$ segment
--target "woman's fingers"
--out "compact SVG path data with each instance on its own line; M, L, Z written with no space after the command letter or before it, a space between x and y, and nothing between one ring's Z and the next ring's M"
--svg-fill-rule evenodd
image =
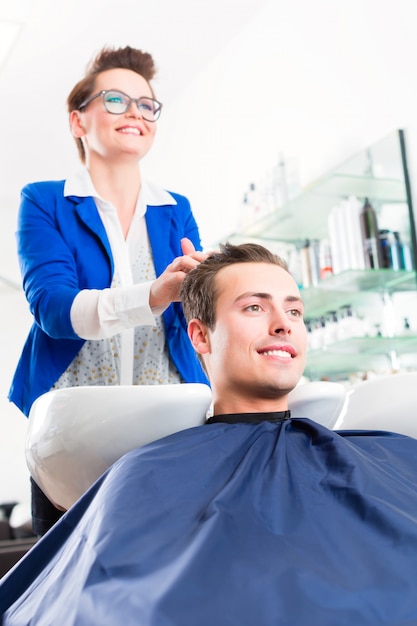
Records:
M181 247L183 255L175 258L167 267L163 273L155 280L151 288L150 295L150 303L151 307L156 307L167 306L172 302L179 301L180 288L186 274L193 269L202 261L207 258L208 254L196 250L192 242L187 238L181 239Z
M182 240L181 238L181 248L184 255L192 254L192 253L196 251L194 245L191 241L191 240L187 238L183 238Z

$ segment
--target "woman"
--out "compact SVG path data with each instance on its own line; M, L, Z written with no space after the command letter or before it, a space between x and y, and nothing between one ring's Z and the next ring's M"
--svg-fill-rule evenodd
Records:
M34 320L13 379L9 397L27 416L35 398L51 389L84 385L161 384L207 381L189 341L179 299L179 289L185 274L207 256L202 253L198 229L186 197L163 190L143 179L138 164L152 147L162 105L156 99L150 83L156 71L150 54L128 47L117 49L104 48L88 67L85 77L74 87L68 98L70 125L84 169L66 181L51 181L29 184L23 190L18 222L17 241L24 288ZM32 512L34 533L43 535L61 514L32 482Z

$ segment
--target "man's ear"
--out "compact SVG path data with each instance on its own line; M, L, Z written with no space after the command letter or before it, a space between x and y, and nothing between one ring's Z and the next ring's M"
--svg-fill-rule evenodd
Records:
M78 110L73 110L70 114L69 120L72 133L75 138L81 138L86 132L81 120L81 114Z
M188 325L188 335L196 352L201 355L210 352L210 346L209 333L207 327L200 320L196 319L192 319Z

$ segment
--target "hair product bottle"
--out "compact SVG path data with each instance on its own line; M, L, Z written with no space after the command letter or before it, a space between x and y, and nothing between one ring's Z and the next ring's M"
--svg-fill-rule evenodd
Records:
M366 198L364 205L360 214L360 221L364 248L365 262L365 269L377 269L383 267L381 248L381 244L380 240L376 214L374 209L370 203L368 198Z

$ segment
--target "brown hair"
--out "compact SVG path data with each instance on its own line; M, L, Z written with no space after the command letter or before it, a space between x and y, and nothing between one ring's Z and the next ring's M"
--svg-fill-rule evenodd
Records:
M149 83L155 76L156 70L152 56L149 53L127 46L119 49L104 47L90 62L87 66L85 76L74 86L67 99L67 107L69 113L80 108L81 104L94 93L95 85L95 81L98 74L111 69L127 69L139 74ZM80 138L75 138L80 158L83 163L85 162L85 153L83 144ZM153 97L156 97L151 86L150 85Z
M263 246L253 243L246 243L238 245L227 243L220 245L220 251L211 253L207 259L202 262L186 275L181 288L181 299L184 312L187 322L194 318L198 319L210 329L214 329L216 318L216 312L217 294L215 282L216 274L224 267L232 264L260 262L276 265L289 272L286 261Z

